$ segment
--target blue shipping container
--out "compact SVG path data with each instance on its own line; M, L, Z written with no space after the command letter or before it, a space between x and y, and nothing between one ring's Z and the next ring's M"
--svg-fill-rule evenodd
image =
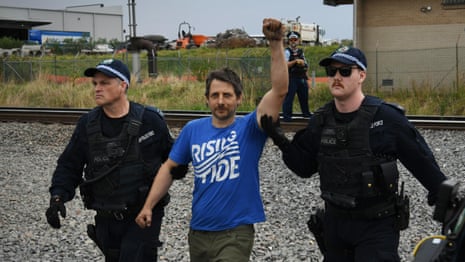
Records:
M63 31L58 31L42 30L32 29L30 30L29 31L29 40L36 41L38 41L40 45L41 44L49 42L57 42L61 44L63 43L64 39L71 39L76 40L78 39L85 38L88 42L90 38L90 34L89 32L85 32Z

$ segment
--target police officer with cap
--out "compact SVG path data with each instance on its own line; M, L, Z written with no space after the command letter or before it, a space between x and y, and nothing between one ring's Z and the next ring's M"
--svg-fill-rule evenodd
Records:
M96 211L95 225L89 224L87 228L88 235L102 251L106 261L157 261L157 249L161 244L159 236L165 206L170 198L166 195L163 202L153 208L152 227L144 230L138 227L134 220L148 193L157 170L166 159L173 143L173 139L161 112L156 108L139 104L128 100L127 91L130 84L130 70L121 60L109 59L103 61L96 66L85 70L84 75L92 78L97 106L79 119L69 143L58 159L49 190L51 195L50 205L46 212L47 221L54 228L61 228L60 216L64 219L66 215L65 203L75 198L76 188L79 187L85 207ZM187 170L183 167L171 173L183 176Z
M362 261L400 261L398 250L400 231L408 226L408 198L403 193L403 188L399 183L399 173L397 169L397 159L403 164L428 192L427 203L432 206L436 200L439 186L446 178L440 169L429 147L422 136L406 117L402 108L372 96L365 95L362 90L362 85L367 75L367 64L365 56L361 50L353 47L342 47L318 63L326 69L329 89L334 99L317 110L310 119L307 127L294 135L292 141L288 141L279 128L269 117L261 117L262 126L282 152L284 163L298 176L306 178L319 173L321 194L325 209L320 221L322 225L314 235L322 238L320 247L327 262Z
M300 36L301 35L297 32L292 31L287 34L288 42L288 47L285 48L285 57L288 65L289 83L288 92L283 104L283 121L288 122L292 120L293 110L293 103L295 95L297 95L303 117L310 117L311 115L308 103L308 93L309 89L307 80L308 80L307 72L308 66L303 50L298 47Z

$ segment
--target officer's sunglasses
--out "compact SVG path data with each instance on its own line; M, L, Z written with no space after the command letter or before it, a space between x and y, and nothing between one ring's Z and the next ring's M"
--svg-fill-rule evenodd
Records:
M337 71L339 71L340 75L344 77L349 77L351 74L352 73L352 69L356 69L359 67L355 66L348 66L338 67L328 66L324 69L326 69L326 72L327 76L332 77L334 77L335 76Z

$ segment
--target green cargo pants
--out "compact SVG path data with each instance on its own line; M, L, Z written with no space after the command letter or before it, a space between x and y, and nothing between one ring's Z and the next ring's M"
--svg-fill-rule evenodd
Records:
M255 230L253 225L241 225L232 229L220 231L199 231L190 229L188 237L190 257L190 262L220 261L223 262L247 262L249 261L254 241Z

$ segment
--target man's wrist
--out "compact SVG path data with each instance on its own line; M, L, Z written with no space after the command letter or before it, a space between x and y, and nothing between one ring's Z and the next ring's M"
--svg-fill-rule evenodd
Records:
M289 140L285 139L286 138L282 138L274 144L282 151L286 151L288 147L290 144Z
M51 202L60 202L62 201L62 197L59 195L52 195L51 198Z

